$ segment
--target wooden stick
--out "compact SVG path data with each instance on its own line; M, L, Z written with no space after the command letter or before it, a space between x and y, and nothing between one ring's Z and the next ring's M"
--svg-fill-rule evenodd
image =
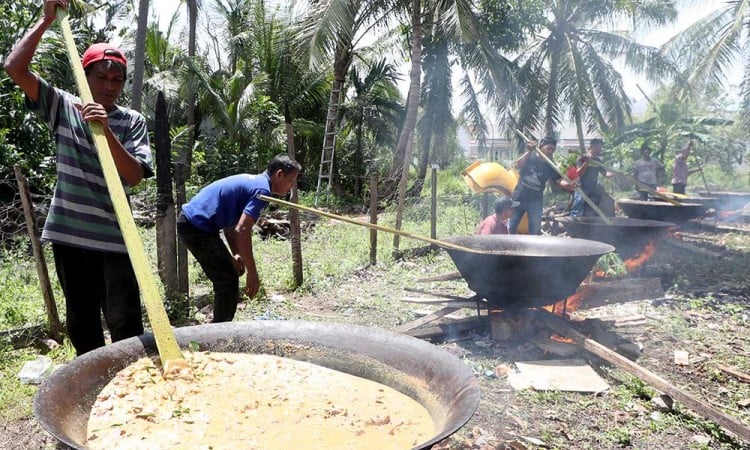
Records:
M447 323L429 327L423 327L410 330L405 333L411 336L424 339L431 338L435 338L452 334L457 334L466 331L476 329L485 322L483 317L471 316Z
M425 278L417 279L416 282L427 282L448 281L456 280L462 278L461 274L457 271L449 273Z
M554 169L557 174L567 182L573 185L575 189L592 209L597 213L605 224L610 225L613 223L610 219L585 193L582 189L571 181L566 175L562 173L552 160L537 146L535 149L538 155L540 155L547 164ZM516 132L529 143L529 140L520 130L516 129Z
M339 215L294 203L280 199L264 195L259 195L258 198L264 201L277 203L289 207L293 208L349 223L410 238L427 242L440 247L467 252L483 254L492 254L494 252L466 247L448 242L421 236L412 234L404 231L390 228L373 223L363 222Z
M698 166L705 189L709 196L711 195L711 191L710 189L704 173L703 166L700 161L696 159L698 163Z
M440 306L449 306L458 308L477 309L477 301L467 301L433 298L404 297L399 300L406 303L424 304Z
M184 360L160 297L160 293L153 274L149 269L151 266L146 255L145 250L136 226L105 136L101 123L94 121L89 123L106 184L140 290L162 363L172 360ZM78 53L66 10L58 6L56 14L64 39L69 59L81 100L85 103L94 102Z
M542 321L553 330L573 340L587 350L631 374L636 376L685 405L702 416L706 417L745 440L750 442L750 428L739 420L709 405L705 399L699 399L673 385L661 377L597 342L588 338L573 328L563 319L543 310L537 310Z
M718 365L718 369L725 373L734 377L741 381L746 383L750 383L750 375L741 372L734 368L728 366L722 365Z
M465 301L475 301L482 302L481 296L480 298L478 294L470 297L464 297L447 294L432 292L420 289L412 288L404 288L405 291L410 292L439 297L452 300Z
M449 306L445 306L439 310L427 315L417 319L405 323L395 329L395 331L399 333L403 333L416 328L443 317L454 312L462 308Z
M58 342L62 342L61 336L63 327L60 321L47 268L46 261L42 247L38 237L38 227L37 227L27 181L19 165L15 164L14 169L15 174L24 212L25 219L35 261L35 264L41 288L47 317L50 328L50 337Z

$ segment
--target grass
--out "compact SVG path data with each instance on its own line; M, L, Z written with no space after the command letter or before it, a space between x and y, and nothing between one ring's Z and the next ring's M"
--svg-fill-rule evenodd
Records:
M32 413L32 398L37 390L36 386L24 384L20 382L17 375L27 361L35 360L39 352L34 348L14 349L9 344L0 344L0 359L4 363L0 367L0 422L8 420L15 420L20 418L29 417ZM75 351L68 343L53 350L47 355L57 364L61 364L71 360L75 355Z
M19 239L15 242L0 249L0 271L3 275L0 279L0 331L41 324L45 322L45 312L43 306L41 290L33 258L27 250L30 246L27 239ZM62 294L56 281L53 265L49 264L48 271L52 279L53 291L56 300L62 299ZM58 310L65 304L61 301L56 301ZM51 253L45 256L48 262L52 260Z

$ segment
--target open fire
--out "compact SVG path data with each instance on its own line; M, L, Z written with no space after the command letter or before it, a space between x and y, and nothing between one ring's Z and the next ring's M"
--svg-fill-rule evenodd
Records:
M552 305L543 308L559 316L572 312L578 309L586 297L590 289L589 285L585 284L579 288L577 292L564 299ZM633 273L650 259L656 251L656 244L655 240L650 240L639 255L628 259L623 262L625 268L628 274ZM607 278L606 273L602 270L594 270L590 278L590 282L596 279Z

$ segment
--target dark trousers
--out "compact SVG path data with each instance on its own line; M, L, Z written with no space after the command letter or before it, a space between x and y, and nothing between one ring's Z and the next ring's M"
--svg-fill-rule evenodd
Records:
M234 265L232 256L218 232L208 233L196 228L180 213L177 220L177 229L179 237L198 262L213 285L214 295L214 315L213 322L222 322L231 321L235 314L239 297L238 275Z
M66 319L68 335L79 356L91 350L105 345L101 316L103 314L113 342L139 335L144 333L138 284L128 254L101 252L53 243L52 247L57 274L66 300Z
M673 193L681 194L685 194L686 188L686 183L673 183Z

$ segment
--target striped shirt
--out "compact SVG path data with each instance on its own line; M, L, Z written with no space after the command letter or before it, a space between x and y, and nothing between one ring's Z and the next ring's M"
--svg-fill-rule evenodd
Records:
M42 234L42 241L68 245L93 250L120 253L127 253L92 137L90 128L74 105L82 103L80 99L39 79L40 89L37 104L27 98L27 107L41 118L53 132L56 143L56 157L57 181L52 201ZM141 162L145 177L152 176L151 155L145 118L137 112L116 106L108 115L109 127L127 151ZM129 187L123 182L126 192Z

